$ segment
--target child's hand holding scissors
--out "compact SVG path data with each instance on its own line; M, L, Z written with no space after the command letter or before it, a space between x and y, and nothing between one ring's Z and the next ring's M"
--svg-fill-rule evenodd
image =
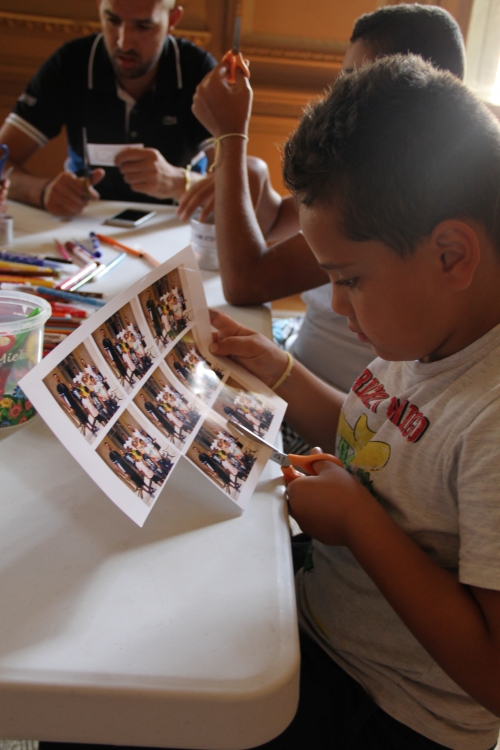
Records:
M363 508L368 504L375 502L367 490L348 472L331 461L319 460L314 462L315 476L300 476L287 484L287 498L290 515L296 520L303 532L323 543L329 545L349 546L350 533L355 527L357 518L363 514ZM312 452L321 453L321 449L315 447Z

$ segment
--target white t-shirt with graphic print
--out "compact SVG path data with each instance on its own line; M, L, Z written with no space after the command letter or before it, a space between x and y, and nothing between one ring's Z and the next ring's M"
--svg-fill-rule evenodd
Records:
M337 437L337 453L362 483L369 487L392 518L432 559L458 576L461 583L500 591L500 325L456 355L434 363L373 361L354 384L345 401ZM384 711L428 738L456 750L486 750L496 743L500 720L475 702L445 674L405 626L346 547L331 547L314 541L311 570L303 570L296 576L300 625L360 684Z

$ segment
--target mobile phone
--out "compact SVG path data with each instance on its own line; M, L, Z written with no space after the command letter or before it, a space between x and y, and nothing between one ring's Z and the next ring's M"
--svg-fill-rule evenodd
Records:
M135 209L127 209L105 220L103 223L109 225L127 227L136 227L141 225L156 215L156 211L147 211Z

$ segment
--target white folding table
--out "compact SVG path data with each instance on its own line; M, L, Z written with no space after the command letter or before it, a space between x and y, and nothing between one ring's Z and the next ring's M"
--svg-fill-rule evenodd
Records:
M279 470L269 463L247 510L241 515L186 481L181 472L172 477L141 530L109 501L38 417L21 430L0 435L0 737L181 748L236 750L262 744L277 735L291 722L298 700L299 653L289 533ZM189 227L178 222L171 207L154 207L159 214L141 229L127 230L102 225L103 219L121 209L123 204L102 202L90 205L81 216L67 223L31 208L12 203L10 208L15 220L15 251L54 254L53 240L84 239L91 230L111 234L132 247L136 243L162 261L189 243ZM91 288L112 296L150 270L145 261L130 257ZM270 318L267 308L228 308L242 322L269 334ZM204 283L209 305L224 306L219 275L204 272Z

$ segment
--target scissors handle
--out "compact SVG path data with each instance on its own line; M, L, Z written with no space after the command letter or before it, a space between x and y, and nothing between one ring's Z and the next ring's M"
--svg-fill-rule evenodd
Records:
M226 79L229 83L234 84L236 81L236 69L239 68L245 77L250 78L250 71L248 66L245 62L241 53L242 52L234 53L231 49L222 57L222 62L227 65L229 69Z
M325 460L336 464L342 467L342 463L337 457L330 454L321 453L319 454L303 455L289 454L288 457L292 465L293 466L282 468L282 472L287 482L289 482L303 475L294 468L294 466L298 467L315 476L317 473L314 469L314 462Z

